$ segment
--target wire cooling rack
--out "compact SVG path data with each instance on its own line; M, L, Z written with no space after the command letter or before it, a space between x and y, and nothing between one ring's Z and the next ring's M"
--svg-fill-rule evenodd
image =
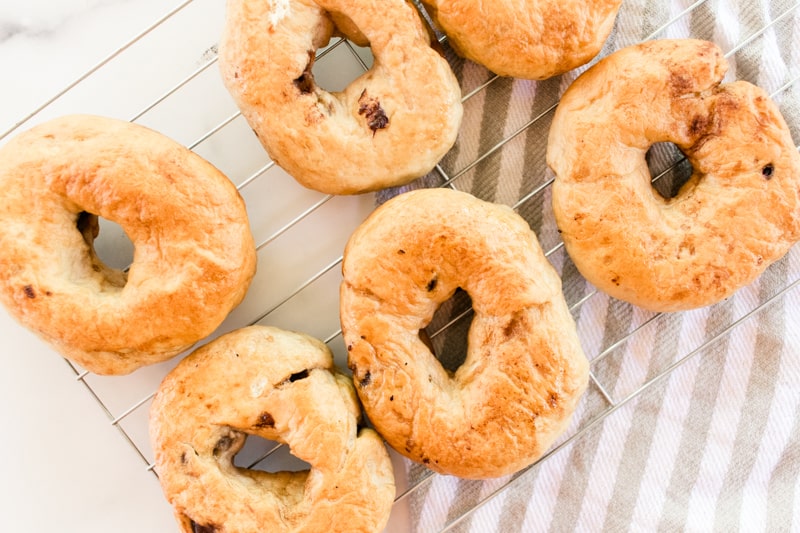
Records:
M0 140L52 116L75 112L91 112L125 118L150 127L178 140L216 165L232 179L245 199L258 248L259 268L247 297L211 338L241 326L260 323L306 332L324 340L333 350L339 368L347 368L338 320L338 292L342 254L348 236L377 203L398 191L350 197L325 195L304 189L269 159L223 88L217 69L217 41L225 9L218 0L185 0L156 19L125 43L0 135ZM533 102L513 95L504 125L491 127L491 110L483 111L495 92L514 92L517 86L455 56L440 35L446 56L458 73L462 85L466 124L473 114L481 113L480 128L464 129L455 147L425 180L426 184L467 190L487 200L508 203L528 221L539 236L548 257L562 274L565 295L573 314L604 297L585 282L570 263L544 206L552 179L543 159L546 134L560 93L574 76L521 85L537 95ZM630 341L670 325L662 314L636 311L629 326L610 339L579 331L592 368L589 390L572 426L540 462L544 462L626 404L668 377L675 369L729 335L741 325L797 288L800 279L793 279L695 341L687 351L655 372L613 394L605 375ZM152 469L153 455L147 437L147 418L151 400L161 379L177 362L178 358L122 377L99 377L73 365L77 383L92 395L122 436L142 458L143 468ZM319 53L313 70L318 83L329 91L339 90L371 65L370 52L345 40L335 40ZM443 359L465 334L471 314L469 298L461 294L442 307L426 331ZM391 453L397 474L397 498L388 530L407 531L410 498L438 475ZM655 186L666 195L692 168L672 145L654 146L649 157ZM270 470L296 467L284 447L252 438L236 458L239 465ZM114 266L123 267L131 257L130 243L116 226L104 221L97 247L100 256ZM778 13L764 27L741 37L725 50L727 57L747 56L772 27L796 22L797 3ZM537 142L543 147L522 160L529 171L521 184L486 183L501 178L509 154ZM505 480L479 500L470 503L443 527L452 530L495 496L513 488L524 472ZM645 39L664 37L707 1L699 0L664 19ZM776 97L798 85L796 64L794 76L770 92ZM95 103L94 94L116 94L111 104ZM795 140L800 139L800 120L789 120ZM198 21L205 21L206 32L196 31Z

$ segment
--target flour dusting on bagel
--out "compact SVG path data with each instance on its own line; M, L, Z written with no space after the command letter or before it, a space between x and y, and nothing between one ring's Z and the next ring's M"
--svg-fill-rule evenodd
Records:
M414 5L403 0L387 0L380 2L350 2L346 0L291 0L280 2L257 0L228 0L224 32L220 47L220 67L224 83L271 158L302 185L330 194L355 194L405 184L431 171L455 142L463 113L460 87L447 61L431 45L430 34ZM371 46L375 64L340 92L329 92L318 86L312 73L317 49L327 45L334 34L343 35L357 43Z
M560 278L544 256L529 225L510 208L482 201L468 194L448 189L423 189L402 194L384 203L353 233L345 249L340 300L342 330L356 387L370 421L396 451L437 471L466 478L488 478L513 473L537 460L566 428L588 381L588 365L561 290ZM470 327L466 360L453 372L444 369L420 334L439 306L461 288L471 296L475 314Z
M621 49L600 61L569 86L557 108L549 135L547 159L556 176L552 190L553 211L569 255L587 280L610 295L654 311L680 311L717 303L752 281L800 239L800 156L780 111L765 91L745 81L722 83L728 65L719 47L705 40L656 40ZM693 174L673 198L664 198L655 191L644 155L656 142L673 142L692 164Z

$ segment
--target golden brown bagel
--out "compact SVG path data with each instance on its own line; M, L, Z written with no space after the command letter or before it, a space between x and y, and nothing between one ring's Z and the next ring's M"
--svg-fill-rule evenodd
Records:
M272 159L305 187L332 194L360 193L406 183L430 171L455 141L462 115L460 87L446 60L430 47L430 37L414 7L404 0L370 0L355 2L343 0L228 0L225 29L220 46L220 65L224 83ZM340 93L330 93L317 86L311 72L316 50L327 44L336 27L329 13L335 13L341 32L357 38L358 29L369 42L375 59L373 67Z
M170 358L212 332L243 297L255 270L256 256L244 203L232 183L216 168L184 147L158 133L137 125L104 117L76 115L49 121L17 136L0 150L0 299L18 321L41 336L65 356L97 374L126 374L141 366ZM97 235L97 215L120 225L136 248L128 273L107 267L96 255L92 243Z
M262 326L252 326L224 335L195 351L170 372L160 386L151 407L150 434L155 456L155 470L183 532L247 533L258 531L291 532L380 532L387 522L395 494L393 471L388 454L381 438L373 430L357 427L361 414L351 379L335 370L330 350L321 342L305 335ZM310 464L310 471L272 473L235 467L232 460L250 434L289 445L292 454Z
M483 65L498 75L529 79L545 79L565 72L588 62L599 53L612 29L621 0L495 0L491 2L476 0L422 0L434 20L447 36L452 47L463 56Z
M470 195L447 189L424 189L402 194L383 204L354 232L346 247L343 266L344 278L340 291L342 329L357 390L369 418L381 435L399 452L439 472L467 478L496 477L516 471L534 462L566 427L588 380L588 365L579 343L574 323L561 292L560 278L545 258L529 225L508 207L484 202ZM420 330L428 324L437 308L460 287L471 296L475 315L470 328L466 360L453 374L444 369L420 337Z
M640 44L612 54L587 71L566 91L556 112L550 131L547 160L556 175L552 193L555 216L567 250L581 273L598 288L615 297L658 312L684 310L715 303L756 278L767 266L785 254L800 235L800 157L780 112L764 91L744 81L721 84L727 65L719 49L712 43L695 40L664 40ZM654 142L675 142L692 164L694 173L674 199L664 199L652 188L645 153Z

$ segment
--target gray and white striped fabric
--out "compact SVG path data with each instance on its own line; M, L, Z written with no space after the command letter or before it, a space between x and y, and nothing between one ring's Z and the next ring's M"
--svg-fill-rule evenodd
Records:
M450 185L484 199L514 206L535 230L553 265L562 273L565 297L572 309L586 354L591 359L592 381L570 429L547 456L527 470L503 479L478 482L431 474L424 467L406 462L410 507L415 531L669 531L800 531L800 247L796 247L751 285L715 306L685 313L661 314L648 312L598 293L579 275L561 247L550 208L549 184L553 176L545 165L546 137L557 99L584 68L541 82L494 78L486 69L449 54L465 94L465 120L459 140L437 171L414 186ZM727 80L743 79L759 85L774 96L792 130L795 143L800 143L800 4L795 0L623 0L616 25L601 55L646 39L692 37L715 41L731 61ZM441 310L431 328L439 354L460 353L469 319L463 318L440 333L437 329L470 305L465 297ZM650 151L653 175L685 173L690 170L675 149L666 144Z

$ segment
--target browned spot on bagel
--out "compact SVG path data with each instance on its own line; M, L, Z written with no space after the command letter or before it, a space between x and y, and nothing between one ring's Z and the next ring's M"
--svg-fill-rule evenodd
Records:
M681 94L689 90L693 84L691 75L681 72L672 72L670 75L669 83L672 90L673 94Z
M36 295L35 291L31 285L25 285L23 288L26 297L31 299L35 299Z
M693 86L692 76L689 74L676 69L670 73L669 82L670 92L673 96L677 96L687 93Z
M365 116L369 128L373 131L373 135L380 129L388 127L389 123L389 119L382 107L378 99L368 96L365 88L359 98L359 108L358 113Z
M270 413L264 412L259 415L258 420L254 427L261 428L274 427L275 421L273 417Z
M515 313L510 320L503 329L503 332L506 338L510 338L516 335L520 335L525 333L524 319L521 314Z
M702 134L707 129L709 125L709 121L707 117L700 115L696 115L692 120L689 130L689 134L692 136L696 136Z

